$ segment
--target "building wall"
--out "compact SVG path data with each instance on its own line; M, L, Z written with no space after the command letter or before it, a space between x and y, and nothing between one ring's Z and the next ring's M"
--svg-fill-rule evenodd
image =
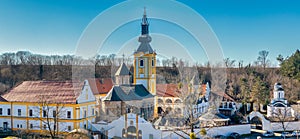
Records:
M167 109L171 108L173 113L174 112L176 112L174 111L180 109L181 112L178 113L177 111L175 114L182 115L184 110L182 100L178 97L158 97L157 100L157 107L160 107L166 112ZM163 102L160 102L161 101Z
M217 135L221 135L228 136L230 133L235 132L241 134L239 135L246 134L250 134L251 132L251 128L250 124L242 124L244 125L240 125L224 126L218 127L206 128L207 134L207 136L212 137L216 136ZM183 137L180 136L183 136L185 138L189 138L189 136L187 134L180 131L175 131L177 133L174 133L174 131L167 131L163 131L161 137L161 138L166 139L172 138L173 139L180 139ZM195 133L199 133L200 131L199 127L198 129L194 129L194 131ZM201 138L201 136L200 134L196 134L197 139L198 138ZM190 130L185 130L188 131Z

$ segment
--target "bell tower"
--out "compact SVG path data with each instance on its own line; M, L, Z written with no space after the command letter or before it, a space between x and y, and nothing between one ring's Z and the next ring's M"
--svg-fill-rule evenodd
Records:
M146 13L146 9L144 7L144 12L141 24L141 34L138 39L140 43L139 47L138 48L134 53L134 72L133 76L134 80L134 84L142 84L153 96L154 94L154 117L158 116L157 115L157 110L156 83L156 53L151 47L150 43L152 39L149 35L149 25Z

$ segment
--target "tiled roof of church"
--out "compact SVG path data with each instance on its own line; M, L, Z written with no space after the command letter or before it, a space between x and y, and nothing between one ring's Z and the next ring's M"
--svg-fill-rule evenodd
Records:
M125 75L132 75L132 74L129 70L125 64L126 63L122 63L122 64L119 68L115 74L116 76Z
M113 82L111 78L92 78L88 79L89 84L94 95L102 94L106 94L110 91L113 86Z
M129 85L113 86L112 90L102 99L105 101L123 101L140 100L144 100L142 99L150 98L154 97L144 86L139 84L140 85Z
M15 87L12 90L1 96L5 99L10 102L37 102L46 101L52 103L69 103L76 104L76 100L80 93L83 85L83 81L82 83L69 81L24 81L19 85Z
M141 52L145 53L146 54L150 54L154 53L154 52L150 44L146 42L141 42L141 43L138 48L136 52L136 53ZM150 36L143 35L145 36L142 36L138 39L141 41L151 40L152 39L148 37Z

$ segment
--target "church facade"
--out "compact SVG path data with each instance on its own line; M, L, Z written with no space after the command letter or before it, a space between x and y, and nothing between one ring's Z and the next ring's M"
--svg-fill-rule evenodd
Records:
M272 118L274 120L282 119L286 120L293 119L295 116L294 111L289 104L285 98L285 93L283 88L281 84L282 83L275 83L274 88L273 95L273 99L272 99L270 104L268 104L267 109L267 116L268 118Z

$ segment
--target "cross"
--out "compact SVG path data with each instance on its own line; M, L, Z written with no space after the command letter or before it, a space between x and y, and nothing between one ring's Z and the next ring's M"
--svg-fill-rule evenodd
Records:
M124 62L125 56L124 52L122 56L123 58L123 64Z

